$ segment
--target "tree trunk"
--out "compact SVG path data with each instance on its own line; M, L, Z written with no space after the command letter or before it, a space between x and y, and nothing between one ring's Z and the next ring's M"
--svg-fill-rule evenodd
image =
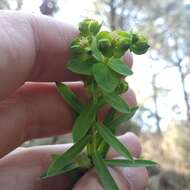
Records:
M161 119L159 115L158 107L157 94L158 88L157 90L156 81L156 74L154 74L152 78L152 82L153 96L153 101L155 109L155 113L154 113L156 121L157 133L160 134L161 134L161 130L160 123Z
M184 95L184 100L186 107L186 113L187 121L190 122L190 106L188 94L185 88L185 75L182 70L181 63L182 60L180 59L176 64L178 68L179 73L182 87L183 97Z
M115 23L116 15L116 11L114 3L115 3L115 0L111 0L110 3L110 26L111 30L115 30L116 28Z

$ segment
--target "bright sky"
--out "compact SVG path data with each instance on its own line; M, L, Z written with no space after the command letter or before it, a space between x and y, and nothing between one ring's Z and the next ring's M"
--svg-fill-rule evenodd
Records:
M165 118L162 122L162 127L165 128L170 121L175 118L179 117L175 113L171 111L167 105L178 104L183 111L184 109L183 95L180 90L181 86L180 85L178 76L176 75L176 71L173 67L173 69L163 71L159 77L157 82L159 86L168 88L173 89L168 96L163 98L161 97L159 98L160 108L160 112L162 116L165 116ZM130 85L135 91L137 93L137 97L140 104L143 103L152 109L152 105L148 98L152 92L151 87L150 80L150 76L153 70L149 66L150 60L146 54L142 56L135 56L134 59L135 64L133 69L135 74L129 79ZM84 17L94 17L92 4L93 0L59 0L58 3L60 10L55 16L55 18L62 21L73 25L77 25L80 20ZM28 0L24 0L23 10L27 12L39 13L39 7L42 1L40 0L34 0L30 1ZM179 119L186 117L183 112ZM153 63L155 69L159 63ZM190 0L186 0L185 2L190 4ZM190 83L190 78L188 78L188 82ZM190 86L189 89L190 92Z

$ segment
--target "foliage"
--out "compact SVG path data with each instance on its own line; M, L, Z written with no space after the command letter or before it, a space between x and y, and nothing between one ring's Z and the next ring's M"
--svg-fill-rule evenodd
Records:
M67 87L63 84L57 82L57 87L59 92L64 98L67 103L71 106L76 114L76 118L72 133L74 145L62 155L53 155L52 162L46 173L43 174L43 178L50 177L62 173L66 173L77 170L75 169L87 170L95 166L95 168L104 188L108 190L118 190L118 188L107 168L107 166L126 166L130 167L149 166L153 166L157 163L147 160L134 160L130 152L115 136L116 129L118 125L132 117L132 116L138 108L132 108L121 98L120 94L126 92L128 89L128 85L123 77L133 74L129 67L124 64L122 56L124 55L125 51L129 50L137 54L142 54L146 52L149 47L147 39L143 36L137 33L129 32L125 32L120 30L116 30L112 32L100 31L101 25L97 21L90 19L86 19L79 24L80 35L74 39L71 43L72 58L67 66L69 70L77 74L83 75L85 87L90 97L89 102L85 105L80 102L75 94ZM105 160L109 147L113 148L125 159L112 161L110 160ZM111 111L108 112L104 122L99 121L97 115L99 110L104 106L109 106L111 107Z

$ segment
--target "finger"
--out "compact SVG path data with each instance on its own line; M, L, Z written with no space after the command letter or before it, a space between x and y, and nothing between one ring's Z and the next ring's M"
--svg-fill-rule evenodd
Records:
M66 103L63 98L59 95L54 84L50 84L38 83L39 84L28 83L21 88L13 95L0 103L0 124L1 128L0 139L0 157L6 154L21 144L25 141L30 139L37 138L52 136L68 133L72 128L74 120L74 114L72 110ZM86 101L85 91L82 83L68 83L69 87L73 90L82 101ZM126 100L130 103L131 99L127 94Z
M0 100L4 98L28 80L33 81L49 82L56 81L73 81L80 80L79 76L73 74L66 69L65 65L68 61L70 57L69 45L72 39L78 35L78 30L70 26L51 18L44 16L31 15L22 13L6 11L1 11L0 16L0 52L1 61L0 68L0 81L5 81L7 85L0 85ZM126 61L130 66L132 62L132 57L127 53L124 57L125 63Z
M133 64L133 58L132 54L128 51L124 54L124 57L123 58L125 63L131 68L132 68Z
M141 154L141 150L142 150L141 144L139 138L133 133L129 132L123 135L118 137L119 141L126 147L128 148L130 152L134 157L139 158ZM108 153L108 157L111 158L120 156L115 150L111 148Z
M4 81L7 85L0 85L0 99L5 97L16 89L23 84L26 80L41 81L64 81L68 80L70 81L80 79L75 75L74 75L66 69L65 65L68 61L70 55L69 51L69 47L70 41L79 33L76 29L72 27L48 17L44 16L31 15L22 13L7 11L1 11L0 16L0 55L1 59L0 68L0 81Z
M70 132L73 125L74 118L74 114L72 110L66 103L57 91L54 84L46 84L42 83L36 84L30 83L25 85L21 88L13 95L0 103L0 124L1 128L0 139L0 155L1 157L20 145L25 141L34 138L38 138L51 136L58 135ZM84 96L83 90L84 90L82 83L70 83L69 87L73 89L79 98L80 96L82 100Z
M145 168L129 168L131 169L125 168L110 168L109 170L117 185L119 190L144 190L147 185L148 180L148 176L147 171ZM96 173L94 169L84 175L77 183L74 187L73 190L103 190L103 189L98 178Z
M64 175L47 180L39 180L39 176L45 171L46 171L51 161L51 154L64 154L62 153L72 145L70 144L65 145L58 145L44 146L40 146L28 148L19 148L17 149L0 160L0 184L4 184L5 187L9 185L9 188L3 188L6 189L13 189L17 190L22 190L22 186L24 183L29 184L35 184L35 190L37 190L41 187L47 187L46 190L53 189L57 190L54 186L58 188L64 189L73 182ZM118 138L128 147L132 146L132 142L135 147L137 143L137 138L131 135L132 136L128 135L125 137L125 141L121 140L123 137ZM10 183L1 183L6 179L10 181ZM110 152L109 156L115 156L116 154ZM29 190L31 188L25 188L25 189ZM133 151L132 147L130 150ZM16 178L15 176L20 176ZM135 150L134 153L135 156Z

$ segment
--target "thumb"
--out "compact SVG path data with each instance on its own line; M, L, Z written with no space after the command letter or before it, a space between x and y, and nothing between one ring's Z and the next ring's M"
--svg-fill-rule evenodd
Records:
M148 177L147 170L144 168L110 168L109 170L112 176L117 184L119 190L141 190L145 189L146 186L148 181ZM82 177L77 183L73 189L74 190L103 190L103 189L99 180L94 169L93 169Z

